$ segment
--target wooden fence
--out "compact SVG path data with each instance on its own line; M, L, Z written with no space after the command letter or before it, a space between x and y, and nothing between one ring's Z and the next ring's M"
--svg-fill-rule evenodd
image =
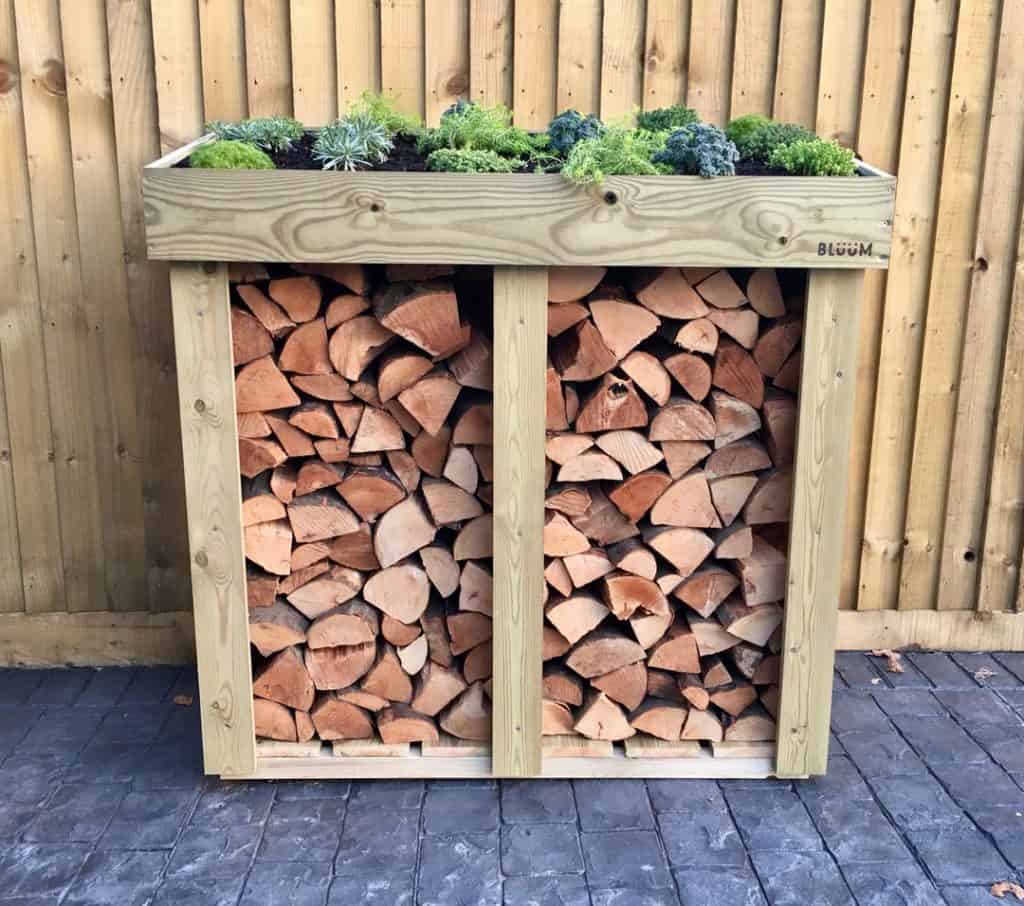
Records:
M1020 230L1024 118L1024 0L442 0L0 0L0 644L0 661L176 659L188 650L189 571L166 268L146 262L140 183L141 165L198 134L205 119L291 113L310 124L330 121L366 88L395 92L403 106L433 121L458 96L511 106L520 124L538 128L569 105L610 119L683 100L713 122L753 110L808 124L900 176L891 272L867 275L839 640L844 647L914 642L949 647L1024 647L1020 565L1024 508L1024 236Z

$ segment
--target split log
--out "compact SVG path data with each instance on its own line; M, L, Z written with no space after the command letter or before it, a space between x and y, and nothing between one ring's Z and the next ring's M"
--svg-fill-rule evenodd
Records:
M377 727L382 741L387 744L419 742L435 744L439 742L439 735L436 723L428 716L419 713L405 705L394 705L379 713L377 717Z
M298 742L298 735L293 711L280 703L260 698L254 698L253 707L255 730L256 737L287 742Z
M266 664L256 674L253 681L253 694L258 697L271 700L298 710L307 711L312 707L315 693L313 681L306 669L299 648L293 646L274 654Z

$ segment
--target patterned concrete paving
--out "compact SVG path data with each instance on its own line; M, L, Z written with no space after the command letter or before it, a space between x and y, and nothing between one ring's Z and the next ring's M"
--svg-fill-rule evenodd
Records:
M604 781L525 783L342 783L224 784L201 777L197 708L173 704L176 694L194 695L193 673L168 669L130 670L0 671L0 904L244 906L403 906L407 904L550 906L903 906L996 904L988 888L994 882L1024 878L1024 655L948 655L908 654L904 674L892 674L863 654L842 654L838 659L832 764L828 778L812 782Z

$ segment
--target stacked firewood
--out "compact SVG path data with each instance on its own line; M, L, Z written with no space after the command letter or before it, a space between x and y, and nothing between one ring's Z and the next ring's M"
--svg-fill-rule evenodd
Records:
M547 392L546 602L544 636L544 732L618 741L642 732L663 740L764 741L774 738L786 573L786 536L790 511L802 316L800 292L784 292L771 268L744 273L702 268L637 269L615 272L580 266L549 271L549 360Z
M275 740L379 740L385 743L437 742L441 733L468 740L490 739L492 492L491 284L488 271L437 266L391 266L375 269L339 264L293 267L239 266L232 273L232 325L250 632L253 649L256 735Z

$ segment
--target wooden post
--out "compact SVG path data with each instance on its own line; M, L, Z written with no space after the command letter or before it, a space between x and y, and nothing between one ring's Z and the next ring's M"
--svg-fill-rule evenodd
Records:
M249 653L239 463L227 270L224 264L172 263L170 273L177 365L188 520L205 772L227 776L252 773L256 769L251 667Z
M502 777L539 776L542 766L541 738L543 583L544 455L547 334L547 273L545 268L499 267L494 268L494 462L494 682L492 750L494 775Z
M863 283L863 271L818 270L810 272L804 326L794 489L790 535L776 769L778 777L800 777L826 773L843 537L851 419L853 410L860 301Z

